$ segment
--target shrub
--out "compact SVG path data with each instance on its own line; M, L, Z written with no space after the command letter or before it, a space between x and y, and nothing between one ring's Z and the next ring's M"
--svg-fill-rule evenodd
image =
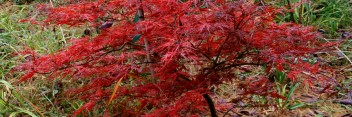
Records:
M301 58L322 50L332 44L323 43L318 40L319 34L312 28L290 23L277 24L273 19L279 10L266 6L258 6L242 1L232 1L218 0L214 1L192 0L138 0L134 1L124 0L100 0L76 2L63 6L47 9L47 19L42 22L47 24L62 25L64 24L77 27L82 27L88 23L90 27L96 27L100 30L98 35L91 37L87 36L77 39L72 39L71 45L53 54L42 54L31 51L21 52L29 55L31 59L18 66L15 70L27 72L21 77L20 81L24 81L38 74L46 75L50 78L69 78L75 81L83 81L84 86L65 91L72 96L78 96L87 102L73 114L77 115L85 109L89 110L98 105L108 107L113 100L117 100L112 107L104 109L107 115L110 111L114 111L116 115L123 116L143 115L156 116L181 115L193 115L206 112L208 104L211 109L212 115L216 115L210 96L210 88L237 78L239 73L253 71L247 68L263 69L264 73L248 79L249 84L244 87L244 94L268 96L276 98L284 98L275 92L275 88L267 78L270 72L276 70L287 73L291 81L313 83L317 81L326 82L326 78L319 74L319 64L309 64Z

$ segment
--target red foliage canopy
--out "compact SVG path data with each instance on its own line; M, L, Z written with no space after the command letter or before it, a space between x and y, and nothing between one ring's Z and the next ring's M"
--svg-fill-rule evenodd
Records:
M114 23L113 27L106 28L96 37L85 37L73 40L71 46L49 55L41 55L33 53L35 57L30 61L18 66L17 70L26 71L27 74L22 77L21 81L31 78L35 74L49 74L52 78L63 77L74 79L86 79L89 83L76 89L67 91L90 101L75 113L76 115L84 109L90 109L97 104L108 100L110 95L114 93L112 89L118 81L123 82L112 99L119 99L116 106L119 106L118 111L121 116L146 114L152 116L181 115L189 115L206 111L206 101L202 98L203 94L210 93L209 88L237 78L237 72L245 72L245 66L266 66L266 72L259 77L251 79L262 81L270 70L274 69L287 72L292 80L298 81L295 76L303 72L316 73L318 69L318 65L312 66L305 62L301 58L325 48L325 44L318 41L318 34L310 27L305 27L292 23L277 24L274 20L275 14L280 13L277 9L266 6L258 6L241 1L237 2L221 0L142 0L100 0L96 1L85 1L54 8L50 8L47 12L48 17L44 22L55 24L65 24L78 27L87 22L94 26L103 20L108 19ZM271 92L262 93L268 90L253 91L249 94L257 94L280 97ZM262 85L267 82L256 82L249 87L258 88L254 84ZM298 80L318 80L303 76ZM136 102L140 105L130 105ZM147 110L153 110L150 114Z

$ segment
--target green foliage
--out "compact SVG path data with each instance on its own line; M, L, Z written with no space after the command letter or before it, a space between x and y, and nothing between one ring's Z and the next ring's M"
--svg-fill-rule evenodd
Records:
M311 17L309 22L313 25L320 27L327 30L330 34L340 29L348 28L348 26L351 26L352 22L351 17L352 15L349 2L349 0L317 0L317 3L312 6L314 10L312 14L313 15L307 16Z
M34 105L47 105L45 104L52 105L52 108L44 109L48 112L43 112L48 116L57 116L61 115L57 112L57 108L54 106L53 101L56 98L50 93L58 93L58 91L55 87L51 88L45 88L55 86L49 82L37 82L33 84L37 88L33 89L19 85L14 85L17 81L17 74L11 75L8 74L11 69L20 61L22 61L27 57L15 56L17 51L29 48L33 49L40 53L51 53L56 51L66 44L67 39L79 37L78 33L81 34L80 30L70 29L63 27L52 27L44 28L28 23L20 23L19 21L26 18L30 15L37 16L35 15L40 13L34 11L33 5L11 5L11 3L1 4L0 0L0 116L22 116L27 115L35 117L41 115L41 112L37 112L38 108L43 109Z
M284 96L287 99L276 99L277 104L280 109L290 109L290 110L298 108L302 106L304 106L304 104L300 102L293 100L292 101L292 96L294 92L300 85L300 83L298 83L290 82L288 78L287 78L285 73L280 71L277 71L277 79L275 79L277 91L278 91L280 95Z
M279 109L288 109L290 110L295 109L301 107L305 105L304 103L298 101L292 100L292 96L294 92L300 84L301 83L293 83L285 84L281 84L277 82L276 84L277 88L277 92L278 91L280 95L285 96L286 99L276 99L277 105Z
M273 77L274 83L275 81L276 90L278 93L280 95L285 97L285 99L280 98L274 99L270 99L265 97L266 96L256 96L253 98L262 104L266 104L270 103L274 100L274 103L278 109L283 110L291 110L296 109L300 107L305 106L305 104L297 100L293 100L292 97L294 94L294 93L300 85L300 83L296 83L291 81L290 80L286 75L286 73L280 71L276 71Z
M5 116L14 117L19 114L22 113L29 115L33 117L37 117L35 113L34 112L27 109L26 107L30 106L29 105L25 103L25 102L24 98L19 95L19 92L15 91L13 86L8 82L4 80L0 80L0 114L1 116ZM10 99L12 98L20 102L18 106L11 103L10 104ZM6 96L8 95L12 96L10 97Z
M312 25L322 29L326 30L327 33L332 35L333 36L337 36L338 33L335 32L339 30L340 29L345 29L350 27L352 23L352 20L350 19L352 15L351 9L351 5L349 4L349 0L313 0L309 2L299 5L293 9L293 13L294 17L293 22L294 20L296 23L300 23L306 25ZM279 22L293 21L291 20L293 19L290 19L290 13L285 13L287 14L283 15L277 17ZM277 6L286 6L287 4L286 0L276 3ZM299 4L299 0L290 0L291 3Z

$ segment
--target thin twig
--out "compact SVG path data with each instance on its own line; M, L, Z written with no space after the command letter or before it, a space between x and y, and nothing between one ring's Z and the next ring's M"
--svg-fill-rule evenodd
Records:
M231 108L227 110L223 116L224 117L233 109L237 107L236 106L232 106Z
M336 46L333 47L338 50L349 62L352 66L352 62L350 58L340 49ZM330 41L324 38L323 38L325 41L330 42Z
M142 7L141 4L142 1L140 0L136 0L137 10L137 17L139 17L139 20L143 21L145 17L144 16L144 12ZM146 56L146 61L144 62L148 63L153 61L151 61L150 50L149 43L147 39L148 38L144 38L144 41L146 54L147 58ZM152 64L149 64L148 66L151 74L153 78L154 76L155 78L155 74L153 69Z

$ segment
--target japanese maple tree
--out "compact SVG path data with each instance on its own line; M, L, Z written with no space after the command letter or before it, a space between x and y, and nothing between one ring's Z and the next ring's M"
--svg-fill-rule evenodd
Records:
M44 55L30 51L25 54L31 54L32 59L18 66L15 70L27 72L21 77L20 82L31 78L36 74L44 74L51 78L68 78L74 81L81 79L88 82L84 86L73 89L67 90L67 94L78 96L87 101L84 105L73 114L77 115L86 109L90 110L95 106L104 104L109 105L114 100L115 114L122 116L144 115L155 116L182 115L194 115L207 112L209 106L213 116L216 116L215 109L210 97L210 88L237 78L239 73L252 71L248 67L261 69L265 67L264 72L258 76L249 78L250 82L243 94L259 95L284 98L271 90L275 87L269 87L268 74L274 70L286 72L292 81L305 81L312 82L328 80L319 74L319 65L306 63L302 58L326 48L330 44L323 43L318 40L319 36L312 27L306 27L292 23L277 24L274 20L276 14L280 13L279 9L266 6L259 6L242 1L212 0L111 0L83 1L47 9L47 19L43 21L45 24L66 25L77 27L83 27L86 23L101 30L99 34L93 37L87 36L76 39L72 39L72 43L67 47L53 54Z

